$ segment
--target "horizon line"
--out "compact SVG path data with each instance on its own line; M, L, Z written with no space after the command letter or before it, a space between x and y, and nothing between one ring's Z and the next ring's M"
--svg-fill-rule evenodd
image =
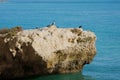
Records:
M10 2L23 3L120 3L120 1L7 1Z

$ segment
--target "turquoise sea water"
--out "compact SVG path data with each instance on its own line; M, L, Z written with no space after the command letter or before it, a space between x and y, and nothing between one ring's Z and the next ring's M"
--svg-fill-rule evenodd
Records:
M120 80L120 2L116 2L112 1L114 2L28 2L12 2L0 3L0 28L8 27L21 26L25 29L33 28L38 27L43 27L49 24L54 20L56 21L56 25L60 27L68 28L69 27L77 27L82 24L84 30L89 30L94 31L97 37L97 43L96 41L97 50L97 54L91 64L85 66L82 73L64 74L58 74L54 75L42 76L35 78L29 80Z

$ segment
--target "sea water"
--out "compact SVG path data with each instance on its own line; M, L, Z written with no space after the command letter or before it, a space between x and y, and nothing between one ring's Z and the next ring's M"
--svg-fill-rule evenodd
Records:
M42 76L35 78L30 78L33 80L120 80L120 2L115 2L114 0L111 2L107 1L107 2L102 1L100 2L84 2L79 2L81 1L75 2L74 0L70 2L68 1L64 2L64 1L59 2L55 1L49 2L46 1L42 2L28 2L24 2L25 0L21 2L14 1L16 0L12 1L0 3L0 28L9 28L17 26L21 26L25 29L30 29L30 28L34 29L36 27L41 27L39 28L46 26L50 24L55 20L56 24L58 27L67 28L71 27L76 28L80 26L81 25L84 30L89 30L94 31L97 37L96 45L97 49L97 54L90 65L85 65L83 70L82 73L62 74L50 75L46 76Z

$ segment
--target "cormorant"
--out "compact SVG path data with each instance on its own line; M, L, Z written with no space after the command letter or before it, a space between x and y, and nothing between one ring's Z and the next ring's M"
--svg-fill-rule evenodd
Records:
M38 29L38 27L35 28Z
M82 28L82 26L79 26L79 28Z

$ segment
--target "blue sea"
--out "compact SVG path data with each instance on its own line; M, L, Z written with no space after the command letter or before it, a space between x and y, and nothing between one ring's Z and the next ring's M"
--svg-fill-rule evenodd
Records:
M37 77L35 78L31 78L28 80L120 80L120 1L107 1L109 0L103 1L103 0L98 2L97 0L91 1L73 1L75 0L67 1L40 1L29 1L13 0L15 1L1 2L0 5L0 28L9 28L17 26L21 26L25 29L33 29L36 27L43 27L49 24L50 24L55 20L57 26L64 28L68 28L71 27L76 28L81 25L84 30L89 30L94 31L97 37L96 45L97 49L97 53L91 64L85 65L83 70L82 73L62 74L50 75Z

